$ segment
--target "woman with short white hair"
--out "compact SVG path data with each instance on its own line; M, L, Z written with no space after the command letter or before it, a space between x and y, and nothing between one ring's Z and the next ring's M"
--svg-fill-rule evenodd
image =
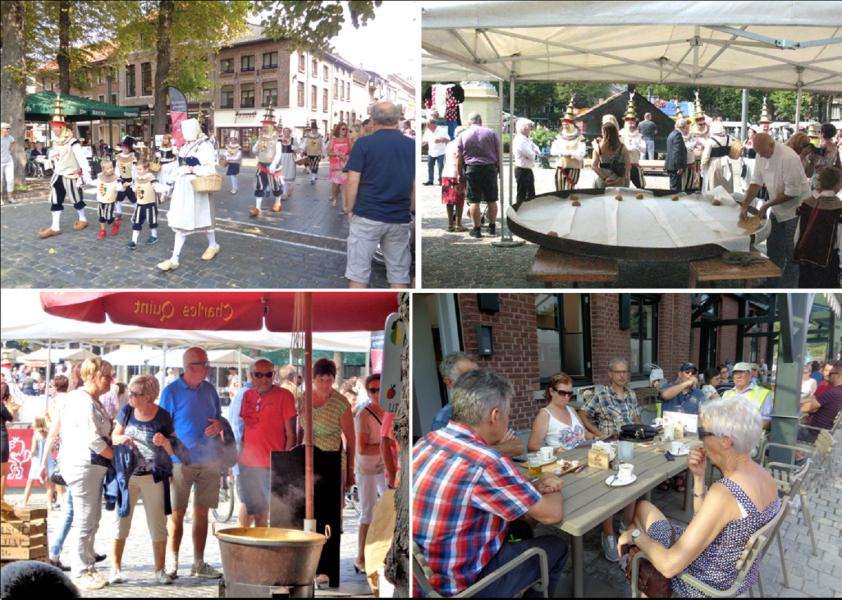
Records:
M537 157L540 151L530 138L531 131L534 124L529 119L519 118L516 122L516 128L517 134L512 141L512 150L515 160L515 178L517 185L517 203L519 204L535 197L534 176L532 171Z
M769 473L751 459L750 453L760 440L762 432L762 417L748 401L739 398L710 401L702 406L698 432L704 446L691 450L687 464L694 477L694 516L687 527L668 521L661 511L648 501L637 502L633 525L619 537L618 549L621 554L624 546L635 544L642 550L655 568L672 581L673 596L698 595L697 591L675 577L684 571L718 590L727 590L735 582L738 572L736 565L749 538L772 519L781 508L777 487ZM724 476L707 490L704 481L705 467L707 458L720 470ZM758 580L760 563L756 563L738 590L738 595L749 589Z
M444 157L444 167L440 172L442 180L441 192L442 196L442 203L446 208L448 219L448 232L464 232L468 230L462 226L463 207L465 200L466 185L465 181L459 179L457 169L459 151L458 144L460 134L468 128L464 126L459 126L454 130L454 139L446 145Z

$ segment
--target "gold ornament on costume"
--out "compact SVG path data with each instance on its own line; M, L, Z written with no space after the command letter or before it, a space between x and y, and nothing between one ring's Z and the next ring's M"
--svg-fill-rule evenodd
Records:
M274 126L275 121L274 118L274 112L271 103L266 109L263 117L262 124L265 125L269 125Z
M819 128L816 122L813 122L809 125L807 133L809 137L812 144L816 146L820 145L821 139Z
M771 119L769 113L767 105L767 97L764 95L760 118L758 122L761 123L771 123Z
M629 100L626 111L624 117L624 121L637 121L635 110L634 101L634 91L629 96Z
M55 125L66 126L66 122L64 112L63 101L59 92L54 102L53 113L51 120L50 125Z
M699 121L704 121L705 119L704 111L703 111L699 96L699 92L700 91L696 90L695 95L695 107L694 120L698 122Z
M676 109L674 119L676 120L681 119L685 118L684 117L678 98L674 98L674 102Z

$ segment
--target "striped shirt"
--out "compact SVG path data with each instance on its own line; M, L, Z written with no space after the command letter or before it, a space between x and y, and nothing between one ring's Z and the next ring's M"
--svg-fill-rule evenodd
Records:
M540 493L530 484L510 460L483 442L471 428L451 420L446 427L429 433L413 447L413 536L433 574L429 582L439 593L448 596L458 593L474 583L482 570L498 552L503 544L509 523L524 515L541 497Z

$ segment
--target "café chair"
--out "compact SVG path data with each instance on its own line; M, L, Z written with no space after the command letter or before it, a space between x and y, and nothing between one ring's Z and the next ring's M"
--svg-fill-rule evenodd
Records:
M540 569L540 576L533 581L525 585L515 596L520 596L530 588L543 594L544 599L548 597L549 582L547 557L545 551L540 548L531 548L515 559L489 574L453 597L466 598L473 597L479 592L491 587L496 582L506 577L509 572L529 560L537 557ZM415 594L423 597L438 598L444 597L435 591L430 582L433 572L427 564L420 549L415 542L412 542L413 576L416 585Z
M836 442L830 430L818 429L818 434L815 441L812 444L804 442L798 442L798 451L810 455L815 463L814 472L819 471L826 474L829 477L833 478L832 463L832 455ZM837 416L837 420L842 413L841 411ZM801 425L799 427L808 427ZM811 429L815 428L809 427Z
M719 598L736 597L750 571L755 564L760 564L785 517L789 503L789 496L784 496L781 500L781 507L779 511L770 521L751 536L736 563L737 577L731 587L725 590L719 590L686 573L678 574L676 578L706 595ZM632 560L631 594L633 598L641 597L637 584L639 572L640 559L647 558L642 550L637 552ZM761 597L765 597L762 582L762 577L758 576L757 583ZM749 588L749 595L753 597Z
M830 429L826 430L832 437L838 429L842 420L842 410L836 414L836 415ZM818 432L820 432L824 429L817 427L803 424L799 424L799 428L802 428Z

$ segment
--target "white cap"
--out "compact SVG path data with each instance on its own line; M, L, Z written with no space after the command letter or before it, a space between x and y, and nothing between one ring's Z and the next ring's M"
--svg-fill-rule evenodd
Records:
M655 381L664 379L664 374L662 369L658 368L653 368L650 372L649 378L650 384Z
M2 122L1 124L0 122L0 129L10 129L10 124L6 122Z
M752 364L747 362L737 362L739 363L735 364L732 370L735 371L749 371L749 373L752 369Z

